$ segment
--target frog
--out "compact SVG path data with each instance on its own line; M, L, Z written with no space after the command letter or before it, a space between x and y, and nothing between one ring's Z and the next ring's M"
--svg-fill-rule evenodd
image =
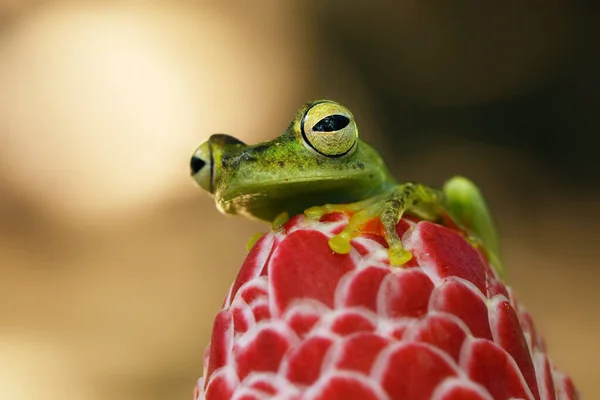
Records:
M237 215L273 223L276 230L289 215L305 214L308 218L319 219L325 214L341 212L350 216L347 225L328 242L332 251L339 254L347 254L352 250L351 241L361 233L361 228L371 220L378 219L383 229L390 265L401 266L411 260L412 254L403 248L402 241L396 230L396 225L404 215L428 221L454 225L464 232L473 245L481 249L499 275L503 271L499 257L498 232L486 202L479 188L470 180L462 176L453 176L439 189L417 182L401 182L395 179L378 150L359 138L357 123L351 111L340 103L330 100L310 101L300 108L282 134L274 139L250 146L231 135L219 133L211 136L194 151L190 163L190 174L199 186L214 197L217 209L224 214Z

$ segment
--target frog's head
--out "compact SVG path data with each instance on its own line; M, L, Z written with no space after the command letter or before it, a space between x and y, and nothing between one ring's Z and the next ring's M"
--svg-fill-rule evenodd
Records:
M392 179L379 154L370 146L359 140L357 127L353 115L347 108L333 101L321 100L307 104L299 110L285 132L274 140L254 145L247 145L232 136L221 134L212 135L209 140L198 147L191 159L191 174L201 187L215 196L217 207L224 213L244 215L253 218L271 221L282 212L288 212L291 216L309 207L329 203L353 202L377 193Z

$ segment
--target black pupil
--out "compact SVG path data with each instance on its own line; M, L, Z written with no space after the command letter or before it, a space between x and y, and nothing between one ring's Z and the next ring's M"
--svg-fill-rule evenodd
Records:
M337 115L331 115L326 117L322 119L313 127L313 131L324 132L328 132L337 131L342 129L346 127L350 122L349 118L345 116L335 114Z
M200 171L206 164L206 162L205 161L198 157L192 156L190 163L190 166L191 174L194 175Z

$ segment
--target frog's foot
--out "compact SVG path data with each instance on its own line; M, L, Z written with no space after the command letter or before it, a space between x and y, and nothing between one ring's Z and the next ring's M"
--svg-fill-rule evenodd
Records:
M322 206L317 206L309 208L304 211L304 214L308 217L312 219L320 219L324 215L331 213L337 212L341 212L346 214L351 215L363 209L380 200L381 196L380 194L379 196L375 196L365 200L357 202L345 204L326 204Z
M396 266L403 265L412 258L412 254L404 249L396 229L396 225L406 211L411 211L424 219L435 220L441 216L441 212L435 211L442 209L442 200L439 192L419 184L407 183L397 186L388 192L357 203L334 205L330 204L318 207L313 207L305 211L306 215L313 218L319 218L323 215L332 212L343 212L350 215L350 219L346 227L338 234L329 240L329 244L332 250L340 254L348 254L351 249L351 240L361 234L361 229L369 222L378 217L383 227L384 238L388 245L388 251L390 264Z
M271 224L271 229L274 231L281 229L281 228L289 219L289 215L287 212L283 212L279 214L278 214Z

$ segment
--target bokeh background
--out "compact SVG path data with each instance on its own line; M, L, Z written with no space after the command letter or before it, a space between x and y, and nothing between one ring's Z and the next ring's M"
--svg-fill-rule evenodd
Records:
M452 174L466 174L481 186L499 223L510 282L536 319L556 363L571 375L587 399L600 398L600 216L599 7L592 2L562 0L532 1L373 1L365 2L288 0L236 1L120 0L84 1L0 0L0 399L128 399L190 399L195 380L201 375L203 349L208 341L212 320L245 254L246 239L267 226L218 214L212 202L188 177L188 159L195 147L213 132L228 132L250 143L274 137L283 131L297 108L309 99L332 98L350 107L356 115L362 137L380 148L398 178L439 185Z

